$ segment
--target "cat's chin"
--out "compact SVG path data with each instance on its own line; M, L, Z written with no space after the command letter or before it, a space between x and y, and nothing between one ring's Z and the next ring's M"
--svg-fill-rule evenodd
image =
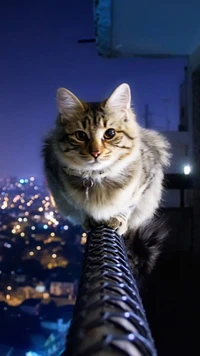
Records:
M102 169L106 166L103 164L101 164L103 163L98 161L92 160L94 161L87 162L87 168L92 171L93 170L97 170Z
M95 171L102 170L106 169L106 168L111 166L112 163L113 165L113 161L111 160L91 160L93 161L88 161L84 166L86 170L91 171Z
M113 160L105 160L107 159L102 160L98 160L92 159L94 160L82 161L73 162L75 161L69 161L65 162L66 165L72 169L84 171L98 171L106 169L106 168L111 166L114 163Z

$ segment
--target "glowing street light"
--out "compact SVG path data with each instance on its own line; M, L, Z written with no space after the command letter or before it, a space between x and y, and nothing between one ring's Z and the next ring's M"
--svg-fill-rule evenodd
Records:
M191 172L191 167L189 165L185 165L184 168L184 173L185 175L189 175Z

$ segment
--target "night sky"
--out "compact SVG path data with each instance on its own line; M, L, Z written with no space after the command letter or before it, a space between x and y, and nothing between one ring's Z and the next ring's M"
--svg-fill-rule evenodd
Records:
M103 99L113 91L116 86L123 82L129 83L132 89L132 99L140 123L144 125L144 105L148 103L153 114L151 123L153 127L165 129L166 125L166 105L162 99L169 99L169 108L170 128L176 130L178 122L179 85L183 78L185 59L172 60L134 59L106 59L98 56L94 43L84 44L77 44L78 40L84 38L94 38L94 30L92 0L70 0L40 1L36 0L22 1L8 0L1 4L0 19L0 128L1 135L0 146L1 157L0 164L0 176L6 176L11 175L24 177L32 175L41 175L42 169L42 161L40 157L40 149L43 135L53 125L57 112L55 96L57 88L61 86L67 87L83 100L96 101Z

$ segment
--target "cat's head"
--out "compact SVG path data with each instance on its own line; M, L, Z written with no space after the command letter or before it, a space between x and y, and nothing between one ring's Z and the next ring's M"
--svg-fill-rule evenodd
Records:
M134 113L131 109L131 94L128 84L121 84L112 94L107 100L99 103L86 103L78 99L75 95L65 88L58 89L57 94L57 101L59 113L57 121L57 140L60 153L62 157L62 161L66 162L67 166L74 169L87 170L101 170L115 163L123 160L134 153L138 140L138 126L136 122Z

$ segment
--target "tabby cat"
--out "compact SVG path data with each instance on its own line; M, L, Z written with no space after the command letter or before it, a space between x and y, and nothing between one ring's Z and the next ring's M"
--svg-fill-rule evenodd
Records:
M61 213L73 222L80 224L87 230L95 224L103 224L116 230L119 234L123 234L127 245L128 252L133 270L137 263L145 273L150 271L154 265L157 256L164 236L158 229L158 222L155 222L155 214L161 201L163 177L163 169L168 166L170 157L168 141L161 135L154 131L145 129L139 126L131 106L131 94L129 84L120 84L108 99L99 103L87 103L82 101L67 89L61 88L57 90L57 102L59 113L55 126L45 140L43 151L45 173L50 190L57 206Z

